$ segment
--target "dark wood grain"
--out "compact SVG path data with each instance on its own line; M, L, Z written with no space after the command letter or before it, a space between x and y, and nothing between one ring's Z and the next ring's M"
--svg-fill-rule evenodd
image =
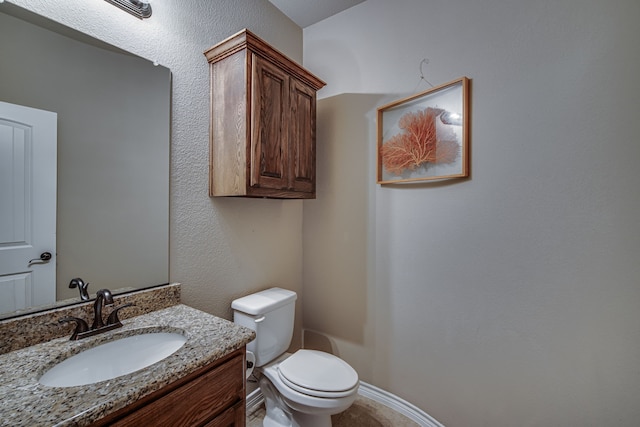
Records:
M210 196L228 196L282 198L315 198L316 93L325 83L248 31L244 30L207 50L205 54L210 64L211 84L210 180Z
M93 426L141 427L150 426L232 426L236 427L245 425L245 381L244 377L245 349L241 348L219 362L215 362L178 381L177 381L98 421Z

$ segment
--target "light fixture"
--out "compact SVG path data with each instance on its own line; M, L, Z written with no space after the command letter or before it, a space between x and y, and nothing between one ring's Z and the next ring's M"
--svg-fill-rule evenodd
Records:
M152 13L151 5L149 0L104 0L130 13L140 19L149 18Z

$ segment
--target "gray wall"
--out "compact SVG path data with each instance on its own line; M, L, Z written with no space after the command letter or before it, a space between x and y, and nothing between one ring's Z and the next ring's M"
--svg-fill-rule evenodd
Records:
M103 1L71 2L60 0L13 0L14 3L150 60L155 60L172 71L170 233L170 279L184 284L182 293L183 301L187 304L222 317L231 318L230 302L235 297L273 285L300 291L302 272L302 203L298 201L247 200L241 199L209 199L208 194L209 80L208 65L203 54L205 49L246 27L265 39L287 55L298 61L302 59L302 31L266 0L227 0L217 1L201 0L185 2L163 1L154 4L151 19L141 21Z
M640 95L637 77L640 73L640 3L634 0L463 1L370 0L304 30L304 65L329 83L320 93L318 128L320 199L304 203L304 323L315 343L332 349L358 368L362 378L413 402L447 426L636 426L640 417L640 304L639 145L636 118ZM452 183L393 187L375 185L375 107L428 88L419 78L419 62L426 57L430 62L424 69L426 78L436 85L464 75L472 78L471 179ZM352 264L344 263L345 247L353 251Z

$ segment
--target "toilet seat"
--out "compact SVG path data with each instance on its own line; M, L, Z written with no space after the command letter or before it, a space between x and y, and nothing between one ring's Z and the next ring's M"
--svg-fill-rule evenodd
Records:
M357 372L347 363L341 359L328 353L312 350L301 349L278 364L278 374L283 383L294 390L311 396L327 398L338 398L352 395L359 384Z

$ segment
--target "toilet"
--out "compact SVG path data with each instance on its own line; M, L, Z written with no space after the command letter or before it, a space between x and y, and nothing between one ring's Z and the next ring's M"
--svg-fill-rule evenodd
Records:
M235 323L256 331L256 339L247 345L247 351L255 355L255 371L260 379L259 383L261 391L265 398L266 413L263 424L264 427L331 427L331 415L344 411L355 401L359 385L358 374L348 363L331 354L315 350L301 349L292 354L286 353L293 335L296 293L292 291L279 288L272 288L237 299L232 302Z

